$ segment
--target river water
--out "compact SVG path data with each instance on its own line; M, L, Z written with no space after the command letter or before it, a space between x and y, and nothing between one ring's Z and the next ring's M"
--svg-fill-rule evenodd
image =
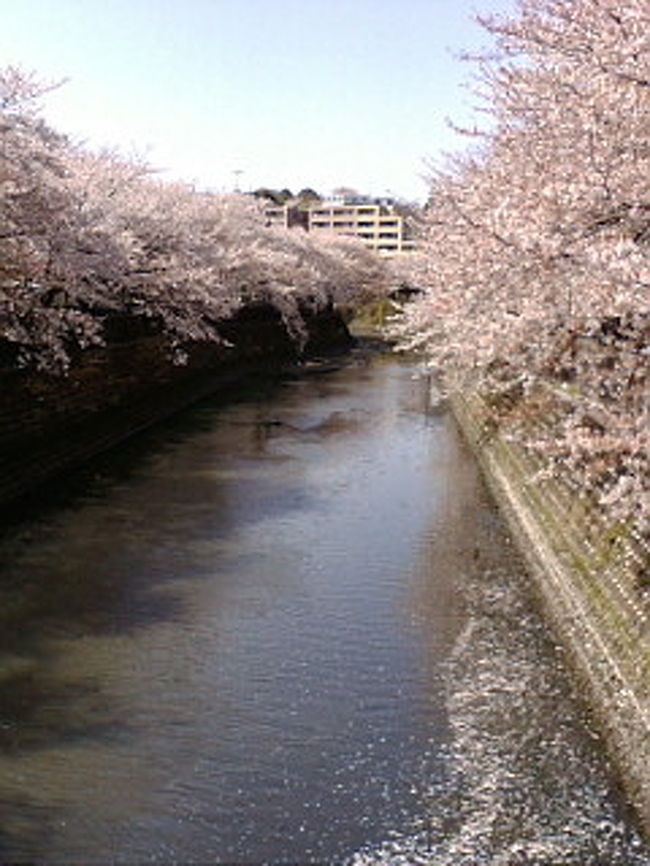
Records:
M0 861L54 863L298 863L563 864L606 866L650 863L565 668L564 658L539 620L518 558L449 416L429 406L427 380L412 363L356 353L337 370L288 377L207 401L96 462L30 514L19 515L0 536Z

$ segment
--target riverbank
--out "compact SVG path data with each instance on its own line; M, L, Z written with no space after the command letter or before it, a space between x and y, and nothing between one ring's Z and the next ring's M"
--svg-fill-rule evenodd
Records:
M234 317L219 324L222 343L197 342L187 346L184 364L175 363L164 329L151 318L115 314L104 322L105 344L78 352L65 375L50 375L37 371L20 369L0 352L0 387L3 393L0 409L0 508L30 495L42 485L137 432L204 397L258 372L272 373L292 364L349 347L353 341L339 313L332 306L302 312L307 336L302 347L288 329L277 307L259 302L242 308Z
M479 396L455 391L451 399L454 414L481 465L488 484L507 519L525 557L544 606L559 637L568 650L577 673L585 687L587 699L616 766L623 787L647 834L650 834L650 627L647 590L640 579L648 554L624 526L606 522L596 509L555 480L539 477L540 466L519 446L490 426L488 413Z

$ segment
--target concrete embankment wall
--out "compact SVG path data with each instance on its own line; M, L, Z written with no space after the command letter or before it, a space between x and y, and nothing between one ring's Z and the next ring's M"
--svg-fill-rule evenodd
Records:
M245 306L233 319L224 322L219 330L227 344L197 344L188 348L188 362L183 365L174 364L162 326L146 318L124 315L111 317L105 323L106 345L80 352L64 377L17 369L11 358L3 364L0 351L0 507L26 496L38 496L40 485L103 451L127 437L211 393L254 373L269 373L299 359L299 349L287 330L278 311L267 303ZM309 338L300 355L306 357L349 344L351 337L336 311L327 309L305 314Z
M650 600L647 585L648 549L621 524L608 524L599 510L555 480L540 480L536 475L539 465L522 447L500 436L488 422L489 413L478 396L455 392L451 401L456 418L479 460L487 480L528 563L537 591L559 638L567 648L627 794L636 809L646 832L650 837Z

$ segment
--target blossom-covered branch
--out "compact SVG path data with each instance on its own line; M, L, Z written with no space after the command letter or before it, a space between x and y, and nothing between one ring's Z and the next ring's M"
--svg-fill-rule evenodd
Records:
M616 517L634 522L644 534L650 532L650 37L650 8L646 0L520 0L516 16L481 19L497 44L494 53L480 60L480 76L493 126L482 135L478 148L433 174L428 207L425 266L418 282L427 289L421 299L408 307L397 327L405 344L423 347L433 364L466 373L494 397L503 423L542 453L564 479L588 492Z

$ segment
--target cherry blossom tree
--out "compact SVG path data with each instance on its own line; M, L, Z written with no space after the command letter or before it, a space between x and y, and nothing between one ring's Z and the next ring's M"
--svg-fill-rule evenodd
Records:
M474 146L432 174L426 231L426 253L417 279L428 288L420 301L410 305L396 328L406 344L423 348L434 365L453 370L490 394L504 424L550 458L558 473L591 493L618 518L636 521L646 533L650 527L650 383L649 379L650 285L650 8L646 0L520 0L516 16L480 19L496 41L493 55L477 58L479 89L492 125L484 132L470 131ZM545 430L542 417L555 419Z
M267 229L261 204L251 196L202 193L185 184L163 182L145 162L108 151L94 153L77 146L45 124L39 114L39 100L49 89L33 76L11 66L0 73L0 337L18 351L19 362L53 372L65 371L71 361L71 346L81 350L103 341L105 315L117 312L149 317L161 323L173 349L195 341L220 341L219 323L248 303L263 300L277 307L298 343L306 337L303 315L335 303L359 302L366 294L385 290L389 273L383 263L357 243L332 240L321 243L298 231Z

